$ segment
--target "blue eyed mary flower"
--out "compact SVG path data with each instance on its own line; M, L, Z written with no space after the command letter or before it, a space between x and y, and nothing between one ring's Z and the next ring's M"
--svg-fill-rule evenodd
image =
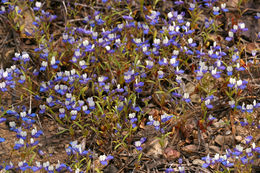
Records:
M235 101L234 100L230 100L228 103L232 109L233 108L235 107Z
M20 148L24 146L24 141L21 137L18 141L15 141L15 145L14 148L15 150L19 150Z
M163 39L162 43L164 47L165 45L166 47L170 45L170 41L167 36Z
M212 109L213 107L210 103L211 100L209 98L205 100L205 104L208 109Z
M248 31L248 28L245 27L245 23L239 23L238 25L239 29L245 32L246 31Z
M190 5L189 10L192 11L195 9L196 6L195 3L191 3L190 2L189 7Z
M37 1L36 0L35 7L32 9L35 11L39 11L42 6L42 3Z
M79 65L83 70L87 68L86 61L82 60L80 62L79 60Z
M252 113L253 111L253 107L254 109L253 104L249 104L246 106L246 110L248 113Z
M17 81L21 84L25 84L24 83L26 79L27 78L23 75L21 75L19 80Z
M46 61L42 61L40 69L40 71L45 71L47 66L48 66L48 62Z
M233 25L233 28L230 30L235 33L237 32L239 28L238 25Z
M235 148L233 153L232 154L236 156L240 156L243 152L243 147L240 145L236 145L236 148Z
M137 150L140 151L143 149L141 146L146 140L145 136L144 138L143 136L139 141L135 141L134 144Z
M158 121L153 121L153 125L157 131L160 130L160 122Z
M233 70L232 66L227 66L226 71L227 69L227 74L228 76L232 76L233 74Z
M241 90L245 89L248 82L244 80L242 81L243 80L238 80L236 83L236 88L243 89Z
M135 143L134 143L137 150L140 151L142 150L141 143L142 145L141 141L135 141Z
M215 15L219 15L220 14L219 11L220 10L219 7L215 7L214 5L213 10L213 14Z
M114 157L110 155L108 156L104 155L100 155L102 156L99 156L99 160L101 164L106 166L107 165L109 160L113 159Z
M208 118L208 121L212 121L216 119L215 117L214 117L210 114Z
M179 63L179 61L174 57L170 59L170 63L173 67L177 67Z
M171 168L167 168L165 171L165 173L173 173L174 171L174 169L170 167Z
M189 46L193 47L197 47L195 46L198 44L194 43L192 38L189 38L188 40Z
M150 60L146 60L146 66L149 70L150 69L153 67L154 63L154 62Z
M236 79L231 77L229 80L229 84L227 86L231 88L233 88L236 84Z
M129 118L133 128L137 127L136 126L135 122L137 121L136 114L134 113L130 113L129 116Z
M87 97L87 101L89 105L90 110L91 109L95 109L95 103L93 99L93 97L89 97L88 99Z
M260 19L260 12L257 12L256 16L255 17L254 15L255 19L258 19L256 20Z
M184 93L183 98L184 101L188 103L191 101L189 97L189 93Z
M182 77L178 75L176 75L176 81L179 85L182 81Z
M228 37L225 38L226 41L230 41L233 40L234 36L234 32L230 31L228 33Z
M5 140L5 138L0 137L0 143L4 142Z
M218 78L220 78L220 73L222 72L218 72L217 69L217 68L213 69L211 71L212 76L217 79Z
M222 3L224 4L221 4L221 10L224 12L228 12L229 11L226 7L226 3Z
M158 78L160 79L164 77L164 72L160 70L156 73L158 73Z
M59 61L56 61L56 60L55 56L52 56L51 61L50 63L52 68L55 69L59 68L58 67L58 65Z
M246 144L249 144L253 138L252 136L248 136L245 138Z
M98 76L98 81L100 86L104 86L105 85L105 81L109 78L105 76L100 76L99 78Z
M75 120L77 117L78 111L76 110L71 110L70 113L71 117L70 118L71 120Z
M175 72L176 76L177 75L184 73L184 71L179 69L179 67L177 65Z
M168 62L166 58L162 58L159 62L160 67L161 66L164 66L168 64Z
M162 115L161 116L161 122L164 122L162 123L169 121L173 116L174 115L169 115L165 113Z
M237 63L236 68L237 71L244 71L245 69L245 68L240 66L240 63Z
M33 172L39 171L41 168L42 170L42 166L40 162L36 161L35 164L36 162L36 166L32 166L31 169Z
M184 2L180 0L173 2L177 5L181 5L185 3Z

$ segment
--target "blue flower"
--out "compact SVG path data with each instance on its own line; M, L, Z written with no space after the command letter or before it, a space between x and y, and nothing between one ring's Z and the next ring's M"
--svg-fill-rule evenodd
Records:
M256 20L260 19L260 15L259 11L256 15L255 17L254 15L255 19L258 19Z
M224 12L228 12L229 11L226 7L226 3L222 3L224 4L221 4L221 10Z
M189 93L184 93L183 98L184 101L188 103L191 101L189 97Z
M0 143L4 142L5 140L5 138L0 137Z
M165 173L173 173L174 171L174 169L170 167L171 168L167 168L165 171Z
M99 155L99 160L101 164L106 166L107 165L109 160L113 159L114 157L110 155L106 156L107 155L101 155L100 157Z
M215 15L219 15L220 14L219 11L219 7L213 7L213 14Z
M249 144L253 138L252 136L248 136L245 138L246 144Z
M174 115L169 115L165 113L166 114L161 115L161 122L164 122L162 123L169 121L173 116Z
M0 123L7 121L6 120L6 118L1 117L0 119Z

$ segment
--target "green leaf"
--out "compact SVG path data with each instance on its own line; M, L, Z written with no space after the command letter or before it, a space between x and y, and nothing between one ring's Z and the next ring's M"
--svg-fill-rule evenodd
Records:
M163 91L155 91L155 94L165 94L165 92Z
M84 130L84 127L80 125L77 121L74 121L74 125L75 124L83 130Z
M96 104L101 113L104 114L103 110L100 105L99 102L96 102Z
M172 89L167 92L170 93L175 90L179 89L179 87L174 87L176 88L172 88Z
M36 156L36 153L34 151L32 156L30 156L29 165L31 165L33 161Z
M119 144L115 146L114 150L116 150L119 146L123 145L123 143L119 143Z
M91 168L91 160L89 160L87 164L86 171L87 173Z
M70 131L67 129L65 129L57 133L55 134L58 135L59 135L67 131Z
M138 156L138 160L139 162L142 156L142 153L141 152Z

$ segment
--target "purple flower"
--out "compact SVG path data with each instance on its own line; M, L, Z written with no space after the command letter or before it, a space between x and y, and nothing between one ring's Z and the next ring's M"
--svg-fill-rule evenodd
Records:
M226 7L226 3L222 3L224 4L221 4L221 10L224 12L228 12L229 11Z
M0 143L4 142L5 140L5 138L0 137Z
M256 15L255 17L254 15L255 19L258 19L256 20L260 19L260 15L259 11Z
M171 58L173 59L170 59L170 63L173 67L177 67L179 65L179 61L175 58Z
M0 119L0 123L7 121L6 120L6 118L1 117Z
M184 93L183 98L184 101L188 103L191 101L189 97L189 93Z
M230 41L233 40L234 36L234 32L230 31L228 33L228 37L225 38L226 41Z
M164 77L164 72L160 70L156 73L158 74L158 78L161 79Z
M154 63L154 62L150 60L146 60L146 65L147 63L146 67L149 69L151 69L153 67Z
M245 138L246 144L249 144L253 138L252 136L248 136Z
M170 167L171 168L167 168L165 171L165 173L173 173L174 171L174 169Z
M134 113L130 113L129 116L130 121L132 125L132 128L135 128L136 126L135 122L137 121L136 114Z
M146 139L147 138L143 137L139 140L141 141L135 141L135 143L134 144L137 150L140 151L143 149L141 146L146 140Z
M243 90L244 89L245 89L248 82L244 80L245 81L239 80L236 82L236 87Z
M229 79L229 84L227 85L228 87L233 88L236 84L236 79L232 78Z
M219 15L220 14L219 11L219 7L215 7L214 5L213 10L213 14L215 15Z
M205 102L205 104L208 109L212 109L213 107L210 103L211 100L210 99L206 99Z
M166 114L161 115L161 122L164 122L162 123L169 121L173 116L174 115L169 115L165 113Z
M220 76L221 72L217 71L217 68L213 69L211 71L212 76L217 79L221 77Z
M106 166L107 165L109 160L113 159L114 157L110 155L106 156L107 155L101 155L100 157L99 155L99 160L101 164Z

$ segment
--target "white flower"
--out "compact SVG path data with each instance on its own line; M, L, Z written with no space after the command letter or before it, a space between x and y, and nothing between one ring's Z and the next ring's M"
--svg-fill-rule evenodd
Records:
M193 39L191 38L189 38L188 41L189 44L192 44L193 43Z
M55 56L52 56L51 63L51 65L55 65L56 61Z
M136 114L134 113L130 113L129 116L130 119L135 118Z
M41 8L42 4L41 2L36 1L35 5L37 8Z
M160 124L160 122L158 121L154 121L153 124L155 126L159 126Z
M140 141L136 141L135 144L136 147L140 147L141 146L141 142Z
M106 155L102 155L100 156L99 157L100 162L101 161L105 161L106 159Z
M219 7L213 7L213 11L216 12L220 11L219 10Z
M173 16L173 13L171 12L170 11L167 15L170 20Z
M184 99L188 99L189 97L189 93L184 93L183 97Z
M83 42L83 46L88 46L89 45L89 41L88 40L84 40Z

